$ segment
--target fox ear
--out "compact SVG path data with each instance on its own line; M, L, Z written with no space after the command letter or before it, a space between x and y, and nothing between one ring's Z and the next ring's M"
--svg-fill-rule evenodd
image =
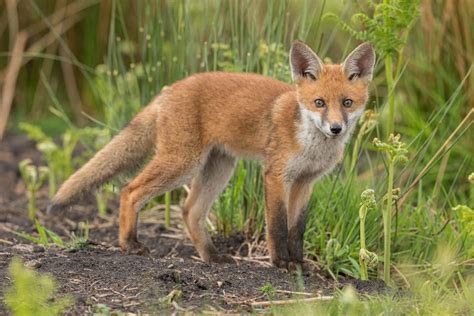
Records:
M306 78L307 79L315 80L319 78L320 73L323 68L323 63L319 57L313 52L309 46L300 41L293 41L290 51L290 63L292 74L292 78L295 82Z
M368 42L364 42L354 49L344 61L343 66L345 72L349 80L363 79L366 80L372 80L373 70L375 62L375 52L372 44Z

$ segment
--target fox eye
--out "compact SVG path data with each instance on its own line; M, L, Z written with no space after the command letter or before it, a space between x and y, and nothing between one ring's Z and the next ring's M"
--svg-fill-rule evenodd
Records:
M353 103L353 100L346 98L348 99L344 99L343 102L344 107L351 107Z
M325 106L325 104L324 100L320 99L316 99L314 102L316 106L316 107L321 108Z

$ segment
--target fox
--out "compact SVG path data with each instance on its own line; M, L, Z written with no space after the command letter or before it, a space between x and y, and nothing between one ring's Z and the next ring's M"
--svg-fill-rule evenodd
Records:
M182 206L182 216L187 233L201 259L208 263L233 263L233 257L218 252L206 227L206 218L214 202L226 186L233 173L237 158L261 162L264 182L266 241L271 263L278 268L291 270L304 264L303 241L309 202L315 181L330 172L343 158L344 149L368 101L375 60L373 45L366 41L354 49L341 64L327 64L304 42L296 40L291 45L289 56L292 84L261 75L250 73L208 72L194 74L165 88L119 133L109 143L63 183L48 207L49 213L75 203L83 194L96 188L121 173L136 167L149 159L138 175L124 186L120 194L119 219L119 244L122 251L128 254L149 255L149 249L138 240L137 222L140 209L152 198L190 183L190 190Z

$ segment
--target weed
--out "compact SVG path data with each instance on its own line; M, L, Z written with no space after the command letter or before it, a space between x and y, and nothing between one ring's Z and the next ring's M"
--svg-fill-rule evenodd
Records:
M360 274L362 280L368 280L368 274L367 267L376 265L378 261L377 254L371 252L366 249L365 226L365 222L366 216L368 211L374 210L376 207L375 193L372 189L368 189L361 193L361 205L359 209L360 229L360 250L359 254Z
M30 159L25 159L19 163L19 167L20 173L25 184L27 189L28 203L28 216L31 220L35 219L36 215L37 208L36 201L36 195L38 191L44 183L50 171L47 167L37 167L33 166Z
M392 230L391 226L392 208L394 201L393 192L394 194L393 184L395 164L399 162L406 163L409 159L405 156L408 152L404 143L400 141L400 135L396 135L390 134L387 144L376 138L373 141L375 147L380 151L385 152L388 162L388 171L386 203L386 208L384 208L383 216L384 222L384 280L388 285L390 282L391 252L391 238Z
M403 64L403 50L405 46L409 32L419 14L419 0L410 1L402 0L384 0L383 2L369 1L373 9L373 14L371 18L365 13L357 13L352 16L352 26L338 18L342 28L358 40L371 42L380 56L384 58L386 79L388 94L388 107L387 134L394 133L395 93L395 87L399 79L401 68ZM397 61L395 73L393 71L393 59L396 55ZM358 21L360 26L354 28Z
M70 244L69 242L68 246L69 248L77 250L88 248L92 245L91 244L89 238L89 233L90 227L88 222L84 223L80 222L80 234L76 235L72 232Z
M178 289L175 289L165 296L160 298L159 301L160 304L164 304L168 305L177 300L182 296L182 291Z
M111 138L107 131L95 128L91 128L75 129L71 128L65 131L61 136L62 141L61 145L57 145L52 138L44 133L42 129L34 125L23 122L19 124L21 130L25 132L29 139L33 140L37 143L36 147L42 153L42 157L46 163L49 169L48 178L49 196L53 197L57 190L58 183L61 183L72 174L76 166L80 164L91 156L94 152L102 147ZM78 155L72 156L80 140L86 149L82 156ZM92 146L93 150L86 150Z
M55 281L51 276L41 275L36 272L25 267L19 258L13 258L10 264L9 270L13 283L7 290L5 296L5 303L14 315L21 316L37 315L40 316L61 315L72 303L72 299L68 297L57 298L57 286Z
M266 282L260 289L260 292L263 294L267 295L268 298L271 299L275 296L276 292L276 288L270 283Z
M61 237L52 231L46 228L40 224L38 220L35 220L35 226L39 237L36 237L23 232L13 232L18 236L36 244L43 245L41 246L49 247L50 245L54 245L62 247L64 246L64 242Z
M111 183L107 183L100 188L96 190L95 194L98 211L99 216L104 217L106 216L107 210L107 202L115 196L115 192L114 187Z
M172 193L169 192L165 193L165 227L168 228L170 227L171 223L171 194Z

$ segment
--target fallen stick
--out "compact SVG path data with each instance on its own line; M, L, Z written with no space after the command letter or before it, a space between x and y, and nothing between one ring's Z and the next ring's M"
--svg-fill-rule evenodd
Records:
M23 32L18 33L12 52L11 58L6 71L0 104L0 140L2 139L5 131L11 107L14 98L16 83L19 71L21 66L22 58L26 43L28 37L26 32L22 31Z
M302 295L308 296L312 296L314 295L313 293L303 292L292 291L284 290L276 290L276 292L285 294Z
M271 267L272 265L272 264L266 261L262 261L257 259L255 259L251 257L246 257L232 256L233 259L239 261L243 261L247 262L256 263L266 267Z
M320 296L318 297L313 297L309 298L299 299L282 300L270 301L253 302L252 301L251 306L263 306L261 307L276 305L282 305L298 303L303 303L321 301L328 301L333 299L335 297L331 296Z

